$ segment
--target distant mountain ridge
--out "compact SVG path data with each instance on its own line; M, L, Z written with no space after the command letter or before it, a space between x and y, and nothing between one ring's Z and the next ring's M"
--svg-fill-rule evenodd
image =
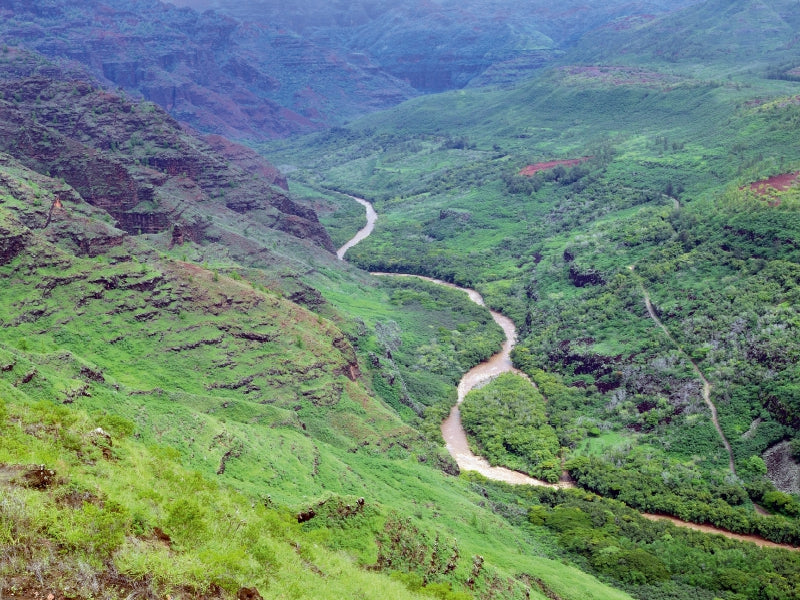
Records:
M0 33L5 44L23 46L56 60L78 62L109 87L120 87L158 104L176 118L205 133L217 133L236 139L266 139L310 131L374 110L396 104L416 94L409 85L379 70L361 55L351 60L294 34L265 24L248 24L214 13L201 13L151 0L140 2L124 0L66 2L55 0L46 6L18 0L0 1Z
M588 34L578 43L573 56L586 61L663 62L670 64L701 63L732 71L755 68L760 69L777 66L784 61L787 66L800 66L800 13L797 2L790 0L755 1L751 0L707 0L677 12L646 20L611 23Z
M587 32L620 18L659 14L692 4L692 0L674 2L614 0L600 4L589 4L575 0L555 4L538 0L522 3L505 0L434 1L390 2L385 0L350 2L320 2L316 0L303 0L290 7L276 0L242 3L231 0L176 0L176 4L205 9L216 9L239 19L275 23L298 32L308 39L362 53L386 72L407 81L417 90L424 93L438 92L473 85L513 83L555 60Z
M397 4L383 0L327 3L308 0L288 6L272 0L244 4L227 0L175 0L182 8L156 0L52 1L45 5L17 0L0 0L0 33L5 43L29 48L72 68L85 69L108 87L118 87L160 105L174 117L203 133L221 134L232 139L262 141L341 124L366 113L387 108L421 94L485 85L511 85L533 76L539 69L556 64L684 64L730 72L755 68L776 76L797 66L800 17L792 0L751 1L685 0L669 3L662 0L614 1L595 7L571 0L555 5L539 0L521 5L507 0L419 1Z
M521 5L504 0L488 0L394 3L384 1L345 3L301 2L290 7L278 2L239 3L220 0L174 2L119 0L53 0L46 5L18 0L0 0L0 34L7 45L27 47L55 60L84 68L108 87L118 87L161 106L175 118L204 133L216 133L233 139L257 141L303 133L343 123L366 113L391 107L420 94L480 85L511 84L552 63L585 34L619 18L637 18L679 9L693 0L669 3L662 0L614 1L595 7L573 0L555 6L539 0ZM198 12L187 6L177 8L177 3L215 11Z

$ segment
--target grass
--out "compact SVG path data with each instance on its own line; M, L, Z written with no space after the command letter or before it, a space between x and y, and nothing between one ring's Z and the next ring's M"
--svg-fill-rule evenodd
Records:
M7 416L17 421L4 421L1 448L3 464L47 464L55 466L59 482L43 491L5 486L0 517L3 528L4 559L0 565L6 584L16 586L5 590L57 589L80 596L100 594L106 597L125 597L128 593L172 595L221 591L233 594L244 585L258 587L266 597L373 597L419 597L387 577L362 570L351 559L324 549L303 533L288 510L253 503L250 498L179 465L180 453L166 446L150 447L113 432L113 460L103 459L89 432L97 421L85 414L47 403L29 405L13 403ZM165 542L157 536L156 529L169 532ZM23 431L35 427L33 436ZM15 450L24 445L25 453Z
M604 432L595 437L591 437L584 439L577 448L578 453L583 455L606 456L610 453L633 443L631 436L620 432Z
M151 250L147 240L130 240L96 258L75 256L66 241L20 227L30 238L25 252L0 266L5 282L0 318L6 326L0 342L0 396L4 403L0 460L3 465L45 464L58 472L58 483L40 492L0 482L11 513L4 513L4 578L4 586L43 592L48 581L83 596L125 597L131 593L185 597L202 593L229 598L242 586L256 586L264 597L417 597L435 592L440 597L464 598L474 555L487 558L478 581L480 593L522 597L527 587L518 572L550 571L552 549L486 509L469 483L441 472L451 466L438 441L438 417L420 417L406 408L404 421L390 405L402 378L412 399L423 409L451 405L458 374L497 348L501 336L486 311L472 304L462 293L415 281L380 280L336 268L322 260L311 278L328 296L318 314L286 300L256 282L271 273L237 267L235 262L200 265ZM377 558L376 540L391 514L398 514L425 533L428 549L438 537L460 547L455 571L429 579L427 586L367 569ZM319 521L314 527L300 527L295 515L324 501L351 503L363 496L370 518ZM0 211L16 227L27 207L16 195ZM90 433L100 426L111 433L110 460ZM357 360L366 373L353 382L345 372ZM622 597L598 581L597 597ZM387 381L394 374L396 383L374 391L369 381ZM578 570L566 567L559 577L586 579ZM41 577L21 570L20 564L36 565ZM12 548L33 548L33 562ZM379 368L371 368L370 352L381 355ZM81 207L78 217L93 219L93 211ZM156 526L170 537L168 545L155 534ZM397 343L392 364L382 357ZM72 506L59 504L65 495L77 498Z

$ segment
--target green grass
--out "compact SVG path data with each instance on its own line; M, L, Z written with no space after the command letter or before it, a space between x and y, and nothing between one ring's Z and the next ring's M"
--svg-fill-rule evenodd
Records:
M0 570L7 585L29 590L43 579L43 589L59 588L83 596L101 593L105 597L124 597L131 592L182 595L219 590L231 595L243 586L258 587L265 597L387 597L410 598L418 596L387 577L361 570L352 558L327 550L302 531L291 513L277 505L262 506L236 491L180 466L180 452L166 446L148 446L112 431L112 460L104 459L90 432L98 421L85 413L46 403L27 404L7 401L0 452L2 464L48 464L56 469L57 483L43 490L10 486L5 481L0 516L0 543L5 548ZM155 527L168 533L169 542L159 541ZM9 387L3 385L3 397L8 398Z
M209 591L229 598L242 585L256 586L264 597L466 597L473 556L486 557L477 584L478 593L522 597L528 587L518 569L549 579L556 550L486 509L469 483L442 472L453 464L440 445L438 412L453 404L458 374L497 349L501 336L486 310L474 305L462 293L419 281L374 279L322 260L311 278L328 297L316 314L261 287L271 272L216 263L204 266L153 252L144 241L131 240L97 258L77 257L66 241L18 225L27 205L17 198L4 204L0 213L30 237L26 251L0 267L4 281L1 317L5 333L0 341L0 397L3 401L0 464L44 464L60 473L57 485L41 492L0 484L15 513L4 514L5 574L14 574L16 584L38 590L43 584L19 566L28 560L14 549L20 539L35 552L40 577L83 595L125 596L133 589L181 597ZM398 567L379 574L365 568L376 561L378 536L395 513L425 534L426 553L438 538L458 545L460 555L454 572L428 574L428 587ZM320 519L310 527L300 527L293 515L324 502L353 504L363 496L369 519ZM400 404L402 419L390 402L399 395L401 379L422 417ZM100 426L112 434L111 461L88 433ZM59 498L74 489L89 505L61 506ZM577 568L564 566L558 578L589 580ZM598 582L596 597L626 597ZM354 382L346 374L355 361L364 372ZM174 540L169 547L155 538L155 526ZM110 588L115 572L121 573L125 591ZM81 207L79 218L94 219L94 211ZM380 366L372 368L370 353L380 354ZM385 358L385 349L394 347L392 363ZM377 380L387 383L380 391L370 383Z
M620 432L604 432L594 437L590 437L585 439L578 445L577 449L580 454L594 456L606 456L610 453L635 443L630 436Z

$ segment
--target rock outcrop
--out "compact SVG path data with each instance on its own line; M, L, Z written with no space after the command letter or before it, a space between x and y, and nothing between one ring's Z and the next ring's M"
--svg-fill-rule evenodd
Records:
M279 186L287 185L275 168L249 150L212 137L211 142L228 156L184 130L175 120L153 104L137 102L90 84L31 53L10 49L0 67L0 149L31 169L63 180L86 201L112 216L116 228L133 235L162 233L179 227L179 239L197 242L217 238L215 220L236 220L236 214L251 217L262 225L335 251L334 246L313 210L296 204ZM12 234L4 234L4 254L11 255L16 247Z
M111 0L50 0L46 10L26 0L4 0L0 31L5 43L24 47L54 59L65 59L79 64L110 89L122 89L157 104L174 117L205 133L215 133L236 139L263 140L311 131L373 110L389 107L413 96L415 91L403 80L395 78L359 56L351 60L346 52L337 55L329 46L304 39L264 21L240 20L210 12L201 13L157 1Z

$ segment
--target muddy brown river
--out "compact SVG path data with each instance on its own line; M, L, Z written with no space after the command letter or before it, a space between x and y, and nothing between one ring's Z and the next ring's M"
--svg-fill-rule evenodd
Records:
M368 237L372 232L377 221L378 216L371 203L363 199L352 196L348 196L360 204L365 207L367 223L366 226L359 230L354 237L337 250L337 259L344 260L345 253L351 248Z
M516 328L511 320L498 312L489 309L492 318L504 330L505 338L501 351L469 370L461 379L458 386L458 401L441 425L441 431L448 451L455 460L461 470L476 471L490 479L515 484L545 486L555 488L572 486L567 482L553 484L531 477L523 473L499 466L493 466L484 458L474 454L469 447L466 433L462 425L459 406L469 391L503 373L512 372L528 379L526 375L513 366L510 355L516 341ZM372 273L381 276L414 277L465 292L474 303L485 306L483 299L477 291L467 288L463 288L447 282L428 277L402 274L382 273Z

